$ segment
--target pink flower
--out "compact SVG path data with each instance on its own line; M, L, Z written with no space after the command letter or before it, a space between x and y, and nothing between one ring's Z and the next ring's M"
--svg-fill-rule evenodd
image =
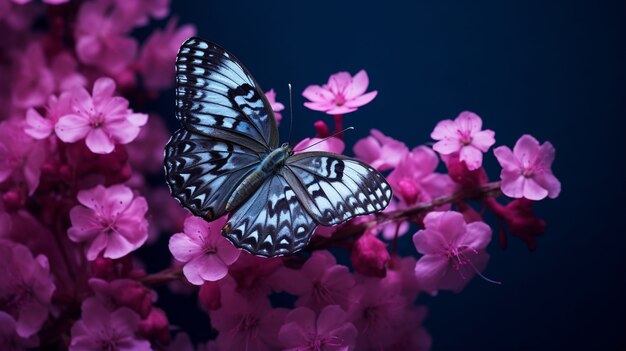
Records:
M65 51L60 53L54 57L51 63L50 68L55 80L57 91L66 91L78 86L85 86L87 82L86 78L82 74L78 72L78 64L70 52Z
M408 150L405 144L392 138L386 136L377 129L371 129L371 135L356 142L353 148L353 150L357 158L369 164L376 169L381 171L390 169L396 167L404 155Z
M201 285L206 281L215 281L225 277L228 271L228 266L234 263L240 255L240 251L221 235L221 228L226 224L226 218L224 217L209 223L198 217L190 216L185 220L184 227L184 232L175 234L170 239L169 244L169 248L176 260L186 263L183 269L183 273L189 282L196 285Z
M508 196L514 198L519 198L524 197L530 200L541 200L546 197L555 198L559 195L561 189L561 185L558 179L553 175L551 167L555 157L555 150L550 142L546 142L540 145L538 141L533 137L529 135L523 135L516 143L512 152L507 146L501 146L494 149L494 153L500 164L503 168L501 175L502 183L501 188L503 193Z
M138 172L154 174L159 173L163 171L163 151L171 134L165 123L165 119L157 115L152 114L137 136L132 142L126 145L126 150L128 154L129 161L132 167L133 171ZM177 207L181 207L176 200L175 202ZM169 190L166 194L170 197Z
M4 312L0 311L0 349L4 351L23 351L38 346L38 341L36 335L26 338L19 336L16 331L16 322L10 315Z
M272 309L268 298L248 299L237 293L233 292L228 294L222 294L222 307L210 314L212 326L219 332L217 339L217 345L220 350L265 351L278 349L278 330L283 323L287 309Z
M490 130L481 130L482 126L482 119L477 115L468 111L464 111L454 120L444 120L439 122L431 134L432 138L439 141L433 145L433 149L443 155L449 155L458 152L460 153L460 160L465 162L470 170L479 169L482 164L482 153L486 152L495 142L494 135L496 134Z
M77 17L75 32L76 44L75 48L79 60L86 64L95 66L109 74L115 75L120 73L127 68L136 56L138 46L136 40L126 36L127 32L133 27L116 10L115 3L107 1L95 1L82 4Z
M265 95L269 102L274 113L277 125L278 124L279 124L282 118L282 116L279 112L283 110L284 110L284 105L281 103L276 101L276 92L273 90L275 89L271 89L265 93Z
M127 307L139 314L142 318L146 318L152 309L153 295L151 291L147 289L144 285L137 281L132 279L116 279L111 281L107 281L97 278L91 278L88 282L90 287L92 288L96 296L104 306L111 310L114 310L119 307Z
M52 73L48 67L46 61L42 47L38 42L31 43L17 60L18 66L15 70L12 87L12 96L13 102L17 107L25 108L43 105L47 100L50 94L53 93L55 86L55 81Z
M88 246L86 252L87 259L92 261L103 251L104 257L116 259L124 256L140 247L146 241L148 234L147 228L148 223L144 216L148 209L146 201L143 197L134 197L131 189L123 185L115 185L108 188L99 185L94 188L78 192L77 198L81 205L77 205L71 209L70 214L72 225L68 230L69 239L76 242L86 242Z
M352 265L356 271L364 275L374 277L385 277L386 273L386 266L390 259L390 256L386 244L379 240L376 236L366 232L355 242L351 252L351 257L350 257Z
M26 121L25 132L32 137L36 139L46 139L51 135L58 120L63 116L71 113L71 94L68 92L64 92L58 98L54 95L49 95L47 108L45 119L36 109L32 108L28 109L26 113Z
M389 175L387 178L393 190L395 196L399 198L403 203L409 206L418 202L429 201L434 198L452 193L455 188L454 182L446 174L435 173L439 161L435 153L429 148L425 146L419 146L404 154L394 170Z
M160 90L168 88L172 86L174 82L174 71L176 54L181 44L187 39L195 35L195 28L191 25L185 25L177 29L177 19L171 19L167 24L163 31L155 30L151 36L146 41L140 54L139 65L145 87L149 89Z
M0 309L11 315L15 319L17 335L26 338L32 336L40 330L48 316L51 300L55 287L50 278L49 264L46 256L40 255L34 258L29 249L22 245L4 240L0 240L0 289Z
M327 351L352 350L354 349L357 331L353 324L347 321L347 317L346 312L336 305L330 305L322 309L318 315L312 310L304 307L300 307L293 310L285 317L285 323L280 329L278 337L286 351L295 351L314 350Z
M365 105L374 99L377 95L377 91L365 93L369 84L368 74L362 69L353 77L347 72L339 72L330 76L328 83L322 86L314 85L310 85L304 90L303 95L310 102L305 102L305 106L313 110L326 112L327 114L336 115L348 113L356 111L358 107Z
M382 238L386 240L393 240L396 236L400 237L404 235L408 232L410 225L408 221L403 221L399 222L392 222L379 225L369 230L371 233L376 235L381 234ZM397 201L394 199L392 199L387 207L382 211L385 213L392 212L396 210L403 209L407 208L406 203Z
M299 142L293 149L295 153L306 151L308 152L313 151L322 151L335 153L342 154L345 148L345 144L341 139L334 137L327 138L326 140L322 141L324 139L315 137L316 138L306 138Z
M475 274L479 274L486 266L489 256L485 251L486 247L491 240L491 228L483 222L466 223L462 214L452 211L444 212L430 212L424 219L425 229L419 231L414 235L413 240L418 252L424 255L417 262L415 266L415 273L423 290L433 293L440 289L449 290L460 292L469 282Z
M46 149L43 143L33 139L33 138L25 133L22 121L14 120L0 122L0 183L7 181L10 177L17 183L25 183L28 190L29 195L32 195L38 186L40 181L41 169L46 157Z
M109 78L100 78L94 84L92 96L83 88L77 88L72 91L72 99L71 103L74 113L61 117L55 127L56 135L65 142L75 142L84 138L88 147L92 152L102 154L111 153L115 147L115 143L126 144L134 140L139 133L140 129L147 121L147 114L133 113L128 107L128 101L121 97L112 97L115 90L115 82Z
M295 304L297 306L305 306L319 312L325 305L338 305L343 308L347 308L349 304L349 299L348 294L354 285L354 279L346 266L337 265L335 258L329 251L315 251L299 270L295 270L287 268L283 268L277 272L278 275L277 280L283 283L281 288L290 293L299 297Z
M114 0L115 6L115 16L120 18L123 22L137 26L142 26L147 25L150 17L156 19L162 19L168 16L170 5L170 0L139 0L135 1L119 0Z
M136 334L140 318L136 313L129 309L124 307L118 309L112 312L108 310L96 298L87 298L82 305L82 318L73 325L71 331L72 339L69 348L70 351L94 351L98 350L105 351L151 351L150 343L146 340L138 338Z

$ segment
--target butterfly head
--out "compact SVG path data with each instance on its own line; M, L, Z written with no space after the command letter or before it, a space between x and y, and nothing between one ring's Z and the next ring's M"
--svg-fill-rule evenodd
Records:
M293 148L288 144L290 143L283 143L281 146L281 150L283 150L283 152L289 156L290 156L294 153Z

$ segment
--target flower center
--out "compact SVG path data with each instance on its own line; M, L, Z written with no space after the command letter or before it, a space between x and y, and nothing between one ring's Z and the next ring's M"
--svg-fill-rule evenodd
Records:
M97 112L97 113L91 115L90 122L90 126L93 128L99 128L103 126L104 122L104 116L101 112Z
M457 129L457 133L459 136L459 141L466 146L471 144L473 139L471 135L472 134L466 131L458 130Z
M238 330L244 332L248 332L256 330L259 325L259 319L251 315L245 315L240 321L238 328Z
M319 282L315 282L313 285L312 293L315 300L315 301L320 302L332 302L332 298L329 291L323 284Z
M342 94L337 94L335 98L335 103L337 106L341 106L345 104L346 103L346 99L345 98Z

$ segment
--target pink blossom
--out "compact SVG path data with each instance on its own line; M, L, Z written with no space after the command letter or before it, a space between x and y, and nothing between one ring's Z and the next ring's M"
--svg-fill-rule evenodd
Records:
M150 343L146 340L140 339L136 334L140 318L137 314L128 308L122 307L112 312L108 310L96 298L87 298L82 305L82 318L73 325L71 331L72 339L69 348L70 351L151 351Z
M410 225L408 221L403 221L399 222L392 222L379 225L369 230L373 234L381 234L382 238L389 240L393 240L396 236L400 237L404 235L408 232ZM387 207L382 211L385 213L393 212L394 211L407 208L407 206L404 202L400 202L394 199L392 199Z
M278 349L278 332L288 310L284 309L273 309L267 297L250 299L234 292L229 294L222 294L222 307L210 314L212 325L219 333L217 339L218 349L225 350L258 351L266 351Z
M395 196L399 198L403 203L409 206L418 202L429 201L434 198L452 193L456 187L448 175L437 173L435 171L438 165L439 161L435 153L429 148L425 146L419 146L404 154L394 170L389 175L387 178L393 190Z
M381 171L391 169L397 166L408 149L405 144L385 135L375 128L370 131L371 135L356 142L353 148L353 150L357 158L369 164L376 169Z
M226 218L224 217L209 223L198 217L190 216L185 220L184 227L184 232L175 234L170 239L169 244L169 248L176 260L186 263L182 270L190 284L201 285L206 281L215 281L224 277L228 271L228 266L234 263L240 255L240 251L221 235L221 228L226 224Z
M285 323L281 328L278 336L286 351L298 351L311 350L328 351L353 350L355 345L357 331L353 324L347 321L347 317L346 312L336 305L330 305L323 308L317 316L314 311L304 307L300 307L293 310L285 317Z
M394 342L385 350L396 351L404 351L408 350L415 351L426 351L431 349L432 341L431 337L423 326L423 322L427 313L427 308L423 306L411 306L404 312L405 320L404 325L400 327Z
M64 92L58 97L54 95L50 95L46 109L45 117L40 114L36 109L32 108L28 109L26 113L26 121L25 132L32 137L36 139L46 139L51 135L58 120L63 116L71 113L71 94L68 92Z
M17 326L15 320L8 314L0 310L0 349L4 351L24 351L38 346L38 341L35 335L25 338L18 335L16 331Z
M142 26L147 25L150 17L156 19L162 19L168 16L170 9L170 0L138 0L134 1L120 0L114 0L115 4L115 16L118 17L125 22L137 26Z
M91 278L88 283L93 290L96 296L104 306L111 310L114 310L119 307L128 307L137 313L143 318L147 317L151 310L154 296L145 286L136 280L132 279L116 279L111 281L107 281L97 278Z
M78 64L70 52L65 51L56 55L52 60L50 67L52 73L54 77L57 91L66 91L78 86L84 86L88 83L86 79L78 70Z
M176 54L181 44L187 39L195 35L195 28L191 25L184 25L177 29L177 19L171 19L167 24L164 30L155 30L152 34L146 41L141 51L139 61L140 69L145 87L149 89L160 90L171 87L174 82L174 71Z
M487 151L495 142L494 135L496 134L491 130L482 130L482 119L477 115L468 111L462 111L455 120L444 120L439 122L431 134L432 138L439 141L433 145L433 149L443 155L448 155L459 152L461 161L464 161L467 165L469 170L474 170L480 168L482 164L483 153Z
M0 183L4 182L11 178L17 183L25 183L29 195L33 194L39 184L41 172L41 168L45 160L46 154L46 149L43 143L34 139L25 133L23 121L14 120L0 122Z
M50 94L54 92L55 84L54 76L47 65L43 50L41 46L38 42L32 42L26 49L17 59L18 66L14 71L14 76L12 86L12 96L13 102L17 107L25 108L43 105L47 100Z
M494 153L500 164L503 168L501 174L502 183L501 188L503 193L509 197L518 198L524 197L530 200L541 200L546 197L555 198L559 195L561 189L561 185L558 179L553 175L551 167L555 157L555 150L550 142L545 142L540 145L538 141L533 137L529 135L523 135L516 143L512 152L507 146L501 146L494 149Z
M169 344L171 339L170 330L170 325L169 320L165 312L161 309L156 307L151 309L149 315L139 322L139 326L138 331L140 335L149 340L156 340L162 344Z
M123 185L116 185L106 188L100 185L91 189L80 191L76 197L81 204L71 208L70 215L72 226L68 231L69 238L76 242L86 242L87 246L86 253L87 259L92 261L103 251L103 257L116 259L124 256L140 247L146 241L148 234L147 228L148 222L144 217L148 208L145 198L139 196L135 198L130 188Z
M71 103L74 113L61 117L55 127L56 135L65 142L75 142L84 138L87 146L92 152L102 154L111 153L115 147L115 143L126 144L134 140L139 133L140 129L147 121L147 114L133 113L128 107L128 101L121 97L114 97L115 83L111 78L100 78L94 84L93 91L91 96L83 87L72 90L72 99Z
M336 115L348 113L356 111L358 107L365 105L374 99L377 95L377 91L366 93L369 83L369 79L365 70L361 70L353 77L347 72L339 72L330 76L328 83L322 86L314 85L310 85L304 90L303 95L310 102L305 102L305 106L313 110L326 112L327 114Z
M132 142L126 145L129 161L132 167L133 171L145 173L155 174L163 171L163 151L171 134L166 125L163 118L157 115L152 114L137 136ZM174 201L178 207L182 207L175 201ZM168 196L171 197L168 191Z
M340 139L336 137L331 137L324 140L321 138L314 137L316 138L306 138L299 142L293 149L295 153L306 151L308 152L313 151L322 151L335 153L340 154L344 152L345 146L344 142Z
M276 123L279 124L282 118L282 116L279 112L283 110L284 110L284 105L281 103L276 101L276 92L273 90L275 89L271 89L265 93L265 95L269 102L274 113L275 119L276 119Z
M46 256L39 255L35 258L25 246L4 240L0 240L0 287L0 310L7 312L15 319L17 335L26 338L31 336L39 331L47 318L52 296L55 287L50 278L49 264Z
M229 269L229 275L220 281L222 284L222 289L226 289L229 291L235 291L247 297L253 298L257 296L266 296L269 294L276 283L275 273L283 266L283 260L279 257L269 258L261 257L250 254L245 251L241 251L239 258Z
M343 308L347 308L349 304L349 299L348 294L354 285L354 279L346 266L337 265L335 258L329 251L315 251L299 270L284 268L277 272L277 280L282 282L281 288L290 293L299 297L294 305L308 307L316 311L320 311L325 305L338 305Z
M473 276L483 271L490 256L485 251L486 247L491 240L491 228L483 222L466 223L462 214L452 211L444 212L430 212L424 219L425 229L419 231L414 235L413 240L418 252L424 255L416 262L415 273L423 290L433 293L440 289L460 292L469 282Z
M136 40L127 36L127 32L131 29L128 21L117 11L114 2L104 1L95 1L82 4L77 17L75 32L76 43L75 48L79 60L85 64L94 66L109 74L115 75L120 73L127 68L136 56L138 44ZM129 1L119 1L123 3Z
M353 246L350 257L352 265L357 272L367 276L376 277L384 277L386 274L386 266L390 259L389 253L387 249L387 245L381 241L375 236L367 232L356 240Z

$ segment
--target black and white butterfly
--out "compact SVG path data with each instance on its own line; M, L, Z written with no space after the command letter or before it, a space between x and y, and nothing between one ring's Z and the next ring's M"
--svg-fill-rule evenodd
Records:
M273 112L263 92L249 72L234 56L218 45L199 38L190 38L180 47L176 63L176 115L183 126L171 138L165 149L165 167L167 183L173 196L195 215L211 221L229 213L229 219L221 233L236 246L257 255L274 256L289 254L302 249L309 241L318 224L328 226L339 224L357 216L383 210L388 204L392 195L390 187L381 174L361 161L328 152L310 152L294 153L288 144L279 145L279 136Z

